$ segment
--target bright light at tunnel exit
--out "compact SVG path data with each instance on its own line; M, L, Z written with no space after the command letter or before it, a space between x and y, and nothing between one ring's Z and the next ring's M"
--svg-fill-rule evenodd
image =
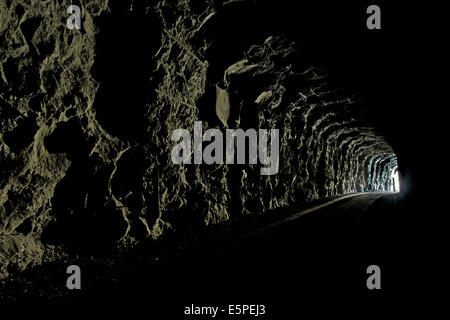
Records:
M391 191L396 192L400 192L400 187L399 178L398 169L396 169L394 170L393 171L392 177L393 181L393 187L395 189Z

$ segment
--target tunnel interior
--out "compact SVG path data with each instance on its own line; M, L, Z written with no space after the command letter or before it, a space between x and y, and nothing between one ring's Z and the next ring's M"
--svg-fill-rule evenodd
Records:
M178 239L178 234L197 234L215 225L237 225L244 217L253 216L258 219L289 208L303 208L313 201L354 193L407 193L418 179L420 159L415 159L416 142L409 135L420 135L404 100L412 86L398 85L406 76L410 66L397 67L404 54L396 33L372 32L365 27L365 4L294 4L290 1L210 1L129 1L110 0L107 5L100 1L79 1L86 18L81 33L54 31L45 19L24 23L21 17L12 17L8 23L18 25L4 37L17 51L5 51L1 66L3 80L0 101L0 158L2 162L0 188L0 240L22 241L23 237L32 237L41 246L60 244L84 252L99 254L106 249L131 246L140 241L156 243L161 239ZM174 143L170 138L172 131L181 128L192 130L195 121L203 121L204 129L280 129L280 170L276 175L260 176L261 165L173 165L170 156ZM20 264L23 268L42 259L42 255L27 252L6 257L5 265ZM44 43L52 43L58 48L34 51ZM19 75L9 72L20 65L16 70L37 68ZM19 82L33 83L25 94ZM35 4L36 18L40 19L40 4ZM18 12L13 0L10 13ZM6 266L0 274L9 273ZM398 128L404 123L408 130Z

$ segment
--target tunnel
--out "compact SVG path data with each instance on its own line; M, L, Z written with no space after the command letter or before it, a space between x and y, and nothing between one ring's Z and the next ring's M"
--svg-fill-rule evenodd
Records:
M420 202L428 192L430 169L423 170L423 163L429 163L435 139L426 139L429 114L412 106L429 104L418 95L424 88L416 81L422 71L406 57L413 57L415 35L407 34L393 16L405 16L403 9L386 4L385 30L368 30L365 23L367 3L304 2L259 0L95 1L79 0L83 21L81 30L70 30L61 25L67 15L64 5L10 1L0 4L5 23L13 27L0 29L5 40L0 47L0 245L0 275L9 291L20 291L11 277L35 277L40 281L71 259L79 261L95 276L86 299L98 294L108 297L118 291L138 295L131 284L154 286L170 295L164 280L192 286L190 273L177 277L179 267L202 272L226 286L233 282L224 275L242 260L249 263L238 279L253 283L256 297L264 287L250 276L264 264L277 265L277 276L287 283L280 260L299 271L308 288L315 285L310 275L327 273L325 264L347 258L350 269L338 268L346 276L373 258L390 268L391 275L401 269L396 263L421 246L414 236L415 211L426 206ZM175 129L193 130L195 122L202 121L204 131L214 129L226 136L226 130L279 129L279 170L273 175L260 175L263 163L217 164L174 164L170 157L177 142L170 138ZM278 280L266 279L268 270L260 269L272 297L278 288ZM307 256L301 264L287 259L292 257ZM310 261L323 261L316 271ZM52 291L59 280L48 280ZM216 248L221 253L209 259ZM62 288L55 294L68 295ZM404 247L405 238L413 245ZM317 281L324 287L328 280Z

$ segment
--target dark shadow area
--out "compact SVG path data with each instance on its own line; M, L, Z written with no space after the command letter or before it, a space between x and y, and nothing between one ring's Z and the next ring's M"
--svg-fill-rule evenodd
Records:
M44 243L57 244L64 244L70 251L81 252L93 252L100 253L114 248L114 244L123 234L126 227L120 213L116 208L105 206L104 199L107 194L106 185L112 168L107 166L99 167L95 157L88 157L90 146L88 142L84 140L79 123L74 120L62 123L45 140L45 146L50 153L65 153L71 162L69 169L62 181L57 185L52 203L54 221L44 233L42 239Z
M205 230L197 234L196 239L184 238L185 248L177 248L172 240L148 243L140 248L116 258L116 267L84 260L79 261L83 271L83 290L76 292L62 291L57 284L55 287L64 295L52 300L110 312L116 310L115 305L131 307L136 313L151 306L151 311L154 316L182 317L185 306L192 304L218 305L225 308L235 300L258 304L265 304L269 315L279 317L313 311L329 315L342 311L351 312L377 305L376 310L381 312L394 306L398 309L400 301L415 301L418 296L421 283L410 280L413 270L403 268L405 263L411 263L412 246L402 236L410 232L399 234L399 230L405 227L404 222L405 216L399 213L407 209L397 195L379 194L374 193L342 200L298 219L260 232L249 237L246 230L256 230L249 225L240 230L224 232L230 225L213 227L224 230ZM366 285L366 267L375 263L383 269L382 282L383 292L368 291ZM54 264L45 269L61 275L65 267L61 264ZM23 297L24 301L45 303L47 299L30 295ZM54 287L54 282L42 284L42 288ZM265 224L259 221L260 228L271 224L268 220ZM311 207L327 202L316 201ZM316 309L324 304L328 305L326 309ZM34 271L39 279L39 268ZM64 278L60 276L59 281L64 283ZM398 301L399 296L406 300Z
M125 2L113 1L111 5L111 13L96 19L95 23L100 32L96 35L96 57L92 72L94 77L100 84L94 107L100 124L111 134L130 141L143 141L148 124L148 120L145 116L145 105L154 95L154 89L151 85L150 77L155 68L155 61L153 57L161 44L161 28L156 17L146 14L144 6L136 3L131 12Z

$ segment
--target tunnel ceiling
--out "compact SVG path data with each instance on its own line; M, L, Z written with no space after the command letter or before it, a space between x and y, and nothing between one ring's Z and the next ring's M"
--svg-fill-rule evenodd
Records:
M0 31L4 39L0 51L1 88L0 103L0 258L3 276L13 267L21 269L30 264L40 263L53 245L83 250L94 247L128 245L132 239L159 238L166 233L218 223L249 214L263 214L273 209L298 205L323 197L366 191L397 191L397 157L376 118L367 106L367 93L359 95L354 85L359 79L353 79L347 88L336 61L326 64L326 45L278 24L282 19L265 20L268 14L274 14L266 4L259 6L250 1L154 1L79 1L84 13L82 31L65 29L67 0L54 6L46 2L15 1L1 2ZM178 128L192 129L195 121L203 121L204 130L211 128L276 128L280 130L280 169L277 175L260 176L260 165L208 166L204 165L176 166L169 160L173 145L169 135ZM229 113L220 114L221 107Z

